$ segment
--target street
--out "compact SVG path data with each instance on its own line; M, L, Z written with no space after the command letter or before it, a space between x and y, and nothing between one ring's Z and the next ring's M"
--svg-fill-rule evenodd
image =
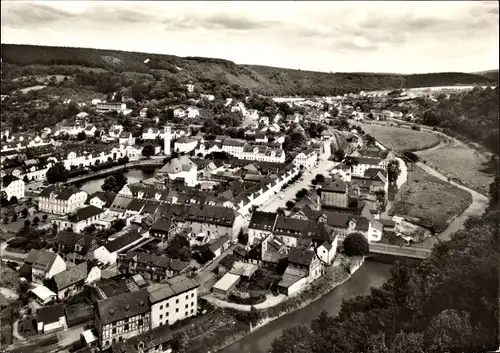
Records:
M326 159L318 159L318 166L314 168L309 170L305 169L303 171L303 180L299 180L294 184L290 186L286 189L277 194L272 196L267 202L260 206L259 210L266 212L275 212L279 208L286 207L286 203L290 200L294 200L296 193L303 188L310 189L311 182L317 174L321 174L327 178L331 169L332 169L335 163ZM278 197L280 193L283 193L283 198Z

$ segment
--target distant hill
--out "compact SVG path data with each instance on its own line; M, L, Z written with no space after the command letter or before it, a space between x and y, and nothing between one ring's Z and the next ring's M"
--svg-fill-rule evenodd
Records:
M475 74L484 76L491 79L496 81L497 83L499 80L499 70L497 69L495 70L491 70L479 72L476 72Z
M436 73L411 75L371 73L330 73L296 70L263 66L247 65L238 65L228 60L197 57L181 57L168 55L95 49L1 44L2 62L19 66L54 66L67 65L121 72L149 73L153 70L164 70L176 75L183 82L191 81L195 82L213 80L239 86L264 95L275 96L286 96L333 95L361 91L398 89L402 86L407 88L464 84L485 84L498 82L498 76L463 73Z

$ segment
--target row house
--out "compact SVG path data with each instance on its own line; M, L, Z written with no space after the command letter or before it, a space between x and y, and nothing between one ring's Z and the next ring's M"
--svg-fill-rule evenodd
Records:
M59 127L59 128L54 134L55 137L62 136L62 135L77 136L79 133L84 132L85 126L83 126L85 125L78 122L74 125L63 125Z
M364 176L365 172L370 169L386 170L390 160L376 158L364 157L350 157L352 161L352 176Z
M39 196L39 210L42 212L63 215L71 213L84 206L84 204L87 198L87 192L69 187L63 187L51 185L42 191Z
M117 262L118 269L121 274L132 275L139 274L148 281L159 282L184 273L189 269L191 263L175 259L171 259L163 255L157 255L141 252L137 252L132 251L123 254L119 254Z
M53 218L52 223L56 225L61 229L71 229L72 232L78 233L82 232L87 226L99 224L99 220L101 216L105 211L95 206L89 205L89 206L78 209L71 214L62 218L54 219Z
M301 152L294 158L293 163L297 166L301 166L305 169L311 169L318 160L318 155L317 151L313 148L308 148L308 149L302 152Z
M23 173L22 178L26 177L27 181L39 181L46 180L46 174L49 169L53 164L50 162L43 163L36 160L26 160L23 169Z
M15 197L19 200L25 197L25 182L21 179L9 174L7 174L1 178L1 186L0 190L4 191L7 196L8 201L13 197Z
M236 242L239 231L242 225L242 220L241 218L234 209L222 207L214 206L192 204L187 214L185 215L183 223L190 228L193 233L198 234L203 233L210 237L219 237L227 234L233 242Z
M115 111L119 113L121 112L125 112L127 109L127 107L125 103L117 102L100 102L96 104L96 111L102 113Z
M275 148L271 148L267 146L258 146L246 145L241 153L235 156L241 159L252 160L264 162L277 163L285 163L285 154L284 150Z

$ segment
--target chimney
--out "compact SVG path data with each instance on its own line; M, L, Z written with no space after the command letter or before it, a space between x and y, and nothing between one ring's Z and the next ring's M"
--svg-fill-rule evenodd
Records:
M317 209L316 209L318 212L321 211L321 189L318 189L317 196Z

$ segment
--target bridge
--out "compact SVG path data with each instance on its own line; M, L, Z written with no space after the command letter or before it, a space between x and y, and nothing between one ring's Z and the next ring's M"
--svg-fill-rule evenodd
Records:
M144 167L159 167L163 165L163 159L149 159L147 160L141 160L133 161L123 165L116 166L109 168L93 172L87 174L72 178L68 179L66 183L70 184L79 182L98 177L109 174L122 170L131 168Z
M370 253L375 254L380 254L396 256L418 259L425 259L430 255L431 251L430 249L414 247L409 247L407 246L403 247L395 245L384 244L376 243L370 243Z

